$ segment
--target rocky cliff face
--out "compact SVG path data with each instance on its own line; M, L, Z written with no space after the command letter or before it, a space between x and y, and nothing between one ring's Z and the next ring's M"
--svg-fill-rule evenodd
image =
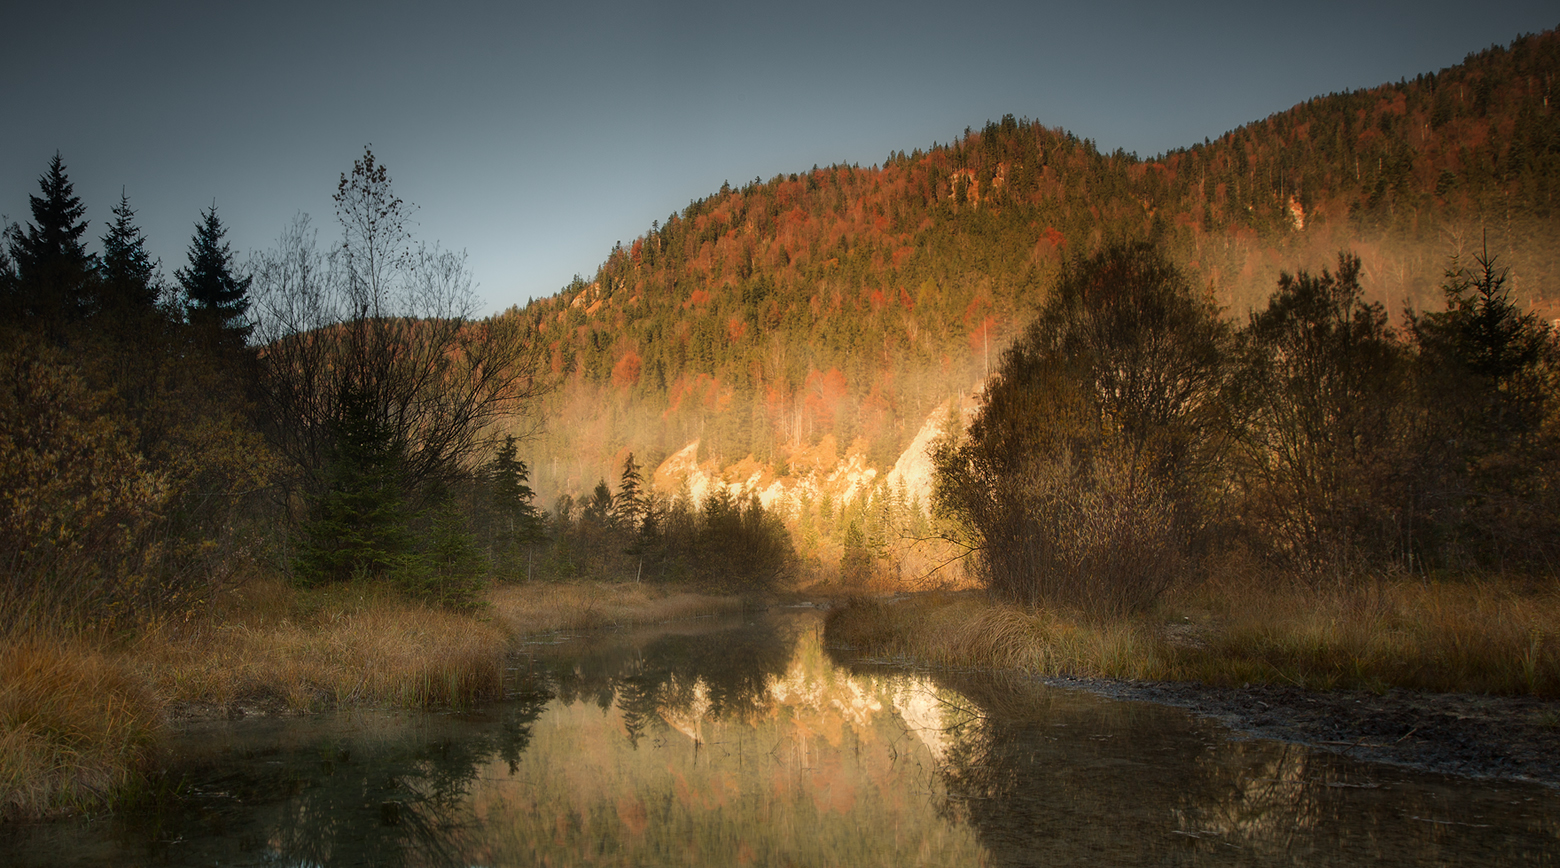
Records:
M778 467L749 458L723 467L715 460L698 461L699 441L691 442L663 462L650 477L654 490L669 497L686 497L696 504L720 489L736 500L756 497L765 509L780 514L792 530L797 549L804 562L804 581L839 582L837 568L854 525L856 539L864 541L873 562L870 584L877 589L964 585L966 580L957 548L938 538L934 521L930 518L934 476L931 448L940 436L962 429L975 409L974 395L935 409L923 422L914 439L890 468L871 467L862 451L854 450L840 456L832 437L824 437L816 447L793 455L785 466Z
M711 492L722 488L733 498L745 499L756 495L766 510L778 510L789 520L796 521L802 503L830 499L836 507L865 506L875 491L896 491L907 502L930 505L934 473L930 450L937 438L950 428L950 412L958 412L961 428L973 411L974 397L966 397L955 406L939 406L925 419L916 436L890 469L871 467L862 453L856 450L839 457L832 437L825 437L819 446L797 455L784 467L777 467L748 458L722 468L713 458L698 462L699 440L691 442L657 466L651 479L655 490L669 496L685 494L697 504Z

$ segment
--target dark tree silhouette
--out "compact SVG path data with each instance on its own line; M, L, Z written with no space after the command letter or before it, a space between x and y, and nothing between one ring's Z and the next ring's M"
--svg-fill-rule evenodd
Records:
M146 251L147 238L134 221L135 211L130 208L127 195L122 191L121 202L112 210L116 220L108 224L110 230L102 238L103 252L100 269L102 283L100 294L103 311L115 317L137 319L154 311L161 291L156 274L157 266Z
M220 335L222 340L241 344L248 336L252 328L247 319L251 278L237 276L230 246L225 240L225 231L214 206L202 212L188 251L188 267L174 272L183 291L185 304L190 322L198 327L211 330Z
M82 239L88 227L85 207L75 194L61 157L56 153L46 174L40 178L41 196L29 196L32 219L25 227L14 225L8 228L7 241L10 259L14 262L15 276L9 307L21 317L40 319L52 325L78 321L92 314L95 307L93 278L97 266L96 257L87 252Z

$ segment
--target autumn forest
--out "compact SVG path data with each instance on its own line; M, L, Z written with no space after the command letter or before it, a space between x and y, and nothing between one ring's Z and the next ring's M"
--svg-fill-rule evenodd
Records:
M1317 97L1226 133L1153 157L1102 151L1089 138L1010 114L941 143L890 152L879 164L817 166L736 182L669 214L555 294L484 317L463 254L414 235L413 211L370 148L342 169L329 218L298 217L267 250L234 252L215 206L199 213L187 256L168 276L149 256L128 195L105 222L74 195L65 154L47 155L28 219L5 227L0 262L0 815L55 816L115 803L144 782L171 708L318 710L364 703L447 708L502 696L504 650L532 631L657 619L798 593L853 603L832 623L836 642L934 665L1000 668L1040 647L1033 669L1099 676L1560 696L1555 587L1560 534L1560 168L1560 35L1552 30L1469 55L1462 64L1366 89ZM1164 637L1174 618L1215 635L1189 651ZM872 595L924 590L923 602L890 610ZM984 590L978 611L949 596Z

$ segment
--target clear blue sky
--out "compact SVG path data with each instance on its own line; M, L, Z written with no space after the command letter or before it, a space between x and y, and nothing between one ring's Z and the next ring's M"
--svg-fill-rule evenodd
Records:
M559 290L575 273L590 276L612 247L721 186L837 162L872 165L894 150L924 148L1011 113L1146 156L1214 136L1317 95L1375 85L1455 64L1472 51L1560 25L1560 9L1551 2L1237 3L1093 2L836 3L644 2L251 3L12 3L0 16L0 79L6 91L0 140L0 212L16 223L29 218L27 200L57 149L100 237L123 186L167 274L182 264L199 210L215 201L239 255L269 246L297 212L308 212L324 235L334 230L330 193L369 142L403 198L418 205L418 237L467 251L487 311Z

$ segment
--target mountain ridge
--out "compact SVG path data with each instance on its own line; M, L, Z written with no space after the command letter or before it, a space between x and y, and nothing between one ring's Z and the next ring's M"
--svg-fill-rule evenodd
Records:
M634 453L650 468L694 445L695 463L729 467L749 458L779 477L806 464L826 439L880 474L900 459L937 408L971 393L1036 307L1064 260L1116 238L1152 238L1233 318L1265 302L1281 272L1327 267L1344 248L1362 256L1366 293L1397 308L1439 309L1441 276L1454 255L1465 261L1486 241L1509 269L1518 302L1550 319L1560 312L1560 254L1554 242L1560 217L1560 124L1553 109L1560 38L1548 31L1471 54L1459 65L1366 89L1315 97L1209 140L1145 159L1121 151L1102 154L1088 138L1009 115L944 145L890 154L879 167L833 166L757 180L695 201L608 256L592 278L503 314L524 319L545 344L559 388L540 410L550 426L531 446L538 492L583 492Z

